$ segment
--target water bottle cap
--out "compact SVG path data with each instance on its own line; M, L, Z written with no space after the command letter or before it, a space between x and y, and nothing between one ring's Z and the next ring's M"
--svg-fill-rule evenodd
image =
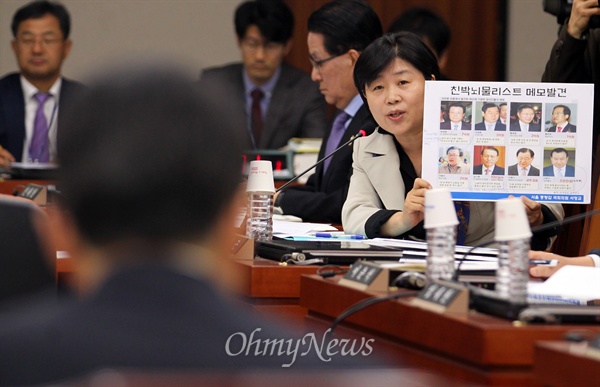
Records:
M272 164L271 161L261 160L255 160L250 162L250 166L249 171L246 191L254 193L275 193Z
M524 204L521 199L515 198L509 198L496 201L495 222L495 241L508 241L526 238L530 238L532 235Z
M458 221L454 204L449 190L445 188L437 188L435 189L427 190L425 193L425 203L424 226L425 229L439 227L454 226L458 224Z

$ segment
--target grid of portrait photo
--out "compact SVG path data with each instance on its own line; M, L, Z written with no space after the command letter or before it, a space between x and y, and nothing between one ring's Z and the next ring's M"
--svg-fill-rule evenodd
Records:
M455 198L477 200L492 200L504 198L510 195L525 195L539 201L575 202L586 203L591 169L590 149L591 145L591 104L576 97L567 87L550 97L541 94L534 88L528 92L527 87L505 86L505 96L499 86L497 95L481 95L481 89L471 87L475 82L466 82L470 88L442 88L446 93L435 98L426 93L426 109L424 123L424 155L435 154L438 162L432 166L430 161L423 160L424 168L423 176L435 187L445 187L451 190ZM440 111L439 123L428 112L433 112L432 104ZM430 82L428 84L452 84L454 82ZM537 88L542 87L547 88L546 84L535 84ZM560 98L558 94L569 96Z

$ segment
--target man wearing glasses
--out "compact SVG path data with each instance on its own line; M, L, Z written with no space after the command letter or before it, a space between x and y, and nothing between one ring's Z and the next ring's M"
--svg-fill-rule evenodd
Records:
M70 24L70 17L65 7L57 3L45 1L34 1L20 8L13 17L12 24L13 41L12 46L21 73L6 74L0 81L0 167L6 167L12 162L56 162L56 140L58 129L65 110L84 89L83 85L61 77L61 67L64 60L68 57L72 44L69 38Z
M311 79L319 84L319 89L327 102L338 109L330 128L324 138L319 155L319 160L346 142L361 129L368 134L372 133L376 125L354 84L353 74L354 66L361 52L374 40L382 35L382 26L377 15L368 3L360 1L334 1L324 5L312 13L308 20L308 34L307 41L310 61L312 65ZM283 213L297 216L306 221L341 223L341 209L347 194L352 167L352 147L347 146L317 167L315 172L303 187L293 187L278 194L275 198L275 206L281 208Z
M256 0L242 3L237 9L235 15L235 26L242 62L206 69L200 75L199 87L209 90L231 90L228 100L222 102L229 110L238 127L245 128L246 149L277 149L287 145L288 140L293 137L322 138L326 128L326 106L322 97L308 75L300 70L283 63L284 58L291 50L294 19L290 9L281 1Z

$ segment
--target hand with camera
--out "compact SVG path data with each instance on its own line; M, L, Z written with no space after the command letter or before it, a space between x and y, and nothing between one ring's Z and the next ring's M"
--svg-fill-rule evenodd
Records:
M588 29L596 27L596 22L599 17L600 19L600 9L598 0L574 0L571 11L571 15L568 24L568 33L575 38L581 39L582 37Z

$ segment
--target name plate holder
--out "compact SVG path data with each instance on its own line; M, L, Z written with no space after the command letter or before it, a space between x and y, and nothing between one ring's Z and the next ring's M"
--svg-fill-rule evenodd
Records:
M358 261L351 266L344 276L338 283L341 285L355 289L365 291L387 291L389 286L389 270L382 267L374 263L366 261Z
M47 187L41 185L33 184L28 184L17 196L28 199L39 205L45 205L47 202Z
M440 314L447 313L464 315L468 314L469 308L469 293L466 287L458 283L438 280L428 284L416 297L411 300L411 304Z
M244 236L246 235L236 234L235 239L231 248L232 259L245 260L250 260L254 259L255 255L255 246L254 239Z

